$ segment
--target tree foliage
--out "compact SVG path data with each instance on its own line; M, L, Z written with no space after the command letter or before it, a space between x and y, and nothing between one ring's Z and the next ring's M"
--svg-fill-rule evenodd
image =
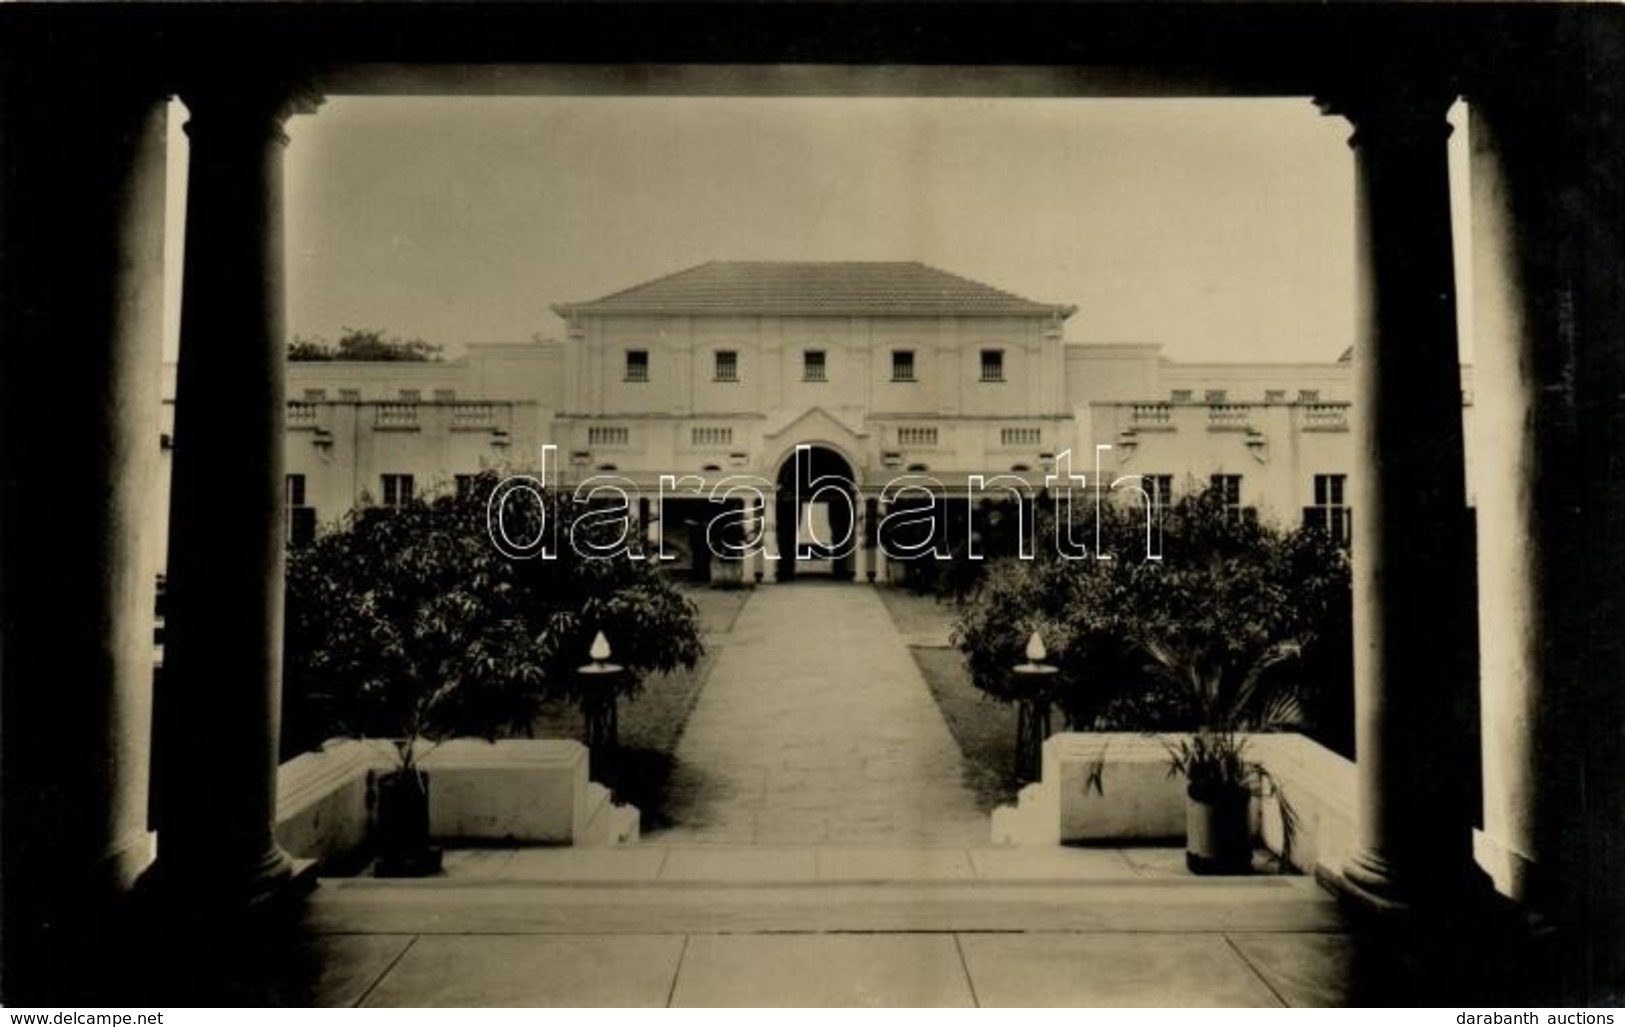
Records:
M1081 729L1194 730L1223 723L1280 723L1289 700L1313 735L1343 752L1351 751L1352 642L1348 556L1324 535L1308 530L1284 532L1240 515L1212 492L1193 492L1165 510L1160 523L1161 560L1147 560L1144 510L1110 503L1101 509L1101 552L1082 560L1061 559L1053 542L1055 508L1042 506L1034 561L1004 561L990 570L956 625L955 639L979 688L997 700L1013 701L1011 667L1023 661L1022 650L1029 633L1039 630L1058 670L1050 698ZM1094 512L1073 514L1079 538L1091 532Z
M395 509L362 508L351 513L339 527L289 553L286 591L285 748L298 752L336 734L401 739L526 734L542 703L554 699L582 700L578 675L596 631L604 631L625 674L607 676L625 697L636 695L647 672L693 666L702 652L696 609L645 562L623 557L584 559L566 540L553 559L513 560L499 553L487 533L487 502L499 479L487 472L459 494L418 499ZM551 525L562 539L605 542L613 527L567 497L547 491L523 493L508 506L506 527L517 538Z
M381 330L344 328L344 332L335 344L328 344L325 339L296 336L288 351L288 359L293 361L437 362L441 360L443 347L429 343L422 339L387 336Z

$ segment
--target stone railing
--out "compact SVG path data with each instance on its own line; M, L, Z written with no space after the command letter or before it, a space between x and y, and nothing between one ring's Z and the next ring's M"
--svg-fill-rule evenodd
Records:
M588 427L588 445L592 447L622 447L630 445L630 428L623 426L615 426L596 425Z
M1309 403L1302 406L1302 425L1307 430L1346 430L1348 426L1348 403Z
M1154 428L1167 426L1171 424L1172 409L1169 403L1132 404L1131 411L1131 419L1134 426Z
M286 404L286 425L290 429L315 428L318 424L318 407L316 403L293 401Z
M1210 403L1208 409L1208 422L1210 428L1225 429L1242 429L1246 427L1251 417L1251 406L1247 404L1223 403Z
M453 430L478 430L496 427L496 405L488 402L459 402L451 405L451 426Z
M415 429L418 425L418 404L410 402L387 402L377 404L375 415L375 427L381 429Z
M896 428L896 435L897 445L905 447L920 447L929 448L939 446L939 432L936 426L908 426Z

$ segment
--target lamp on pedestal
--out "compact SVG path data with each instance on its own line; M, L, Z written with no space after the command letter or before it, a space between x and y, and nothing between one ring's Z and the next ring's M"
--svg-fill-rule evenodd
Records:
M584 742L592 753L597 772L605 779L612 774L618 747L618 696L619 676L624 673L624 667L609 662L612 651L604 632L598 631L587 654L592 662L577 669L581 691L581 707L584 718Z
M1051 691L1058 668L1043 662L1048 654L1038 630L1034 630L1029 637L1025 649L1026 662L1015 667L1018 720L1015 771L1019 782L1038 781L1042 771L1042 745L1049 735L1051 726Z

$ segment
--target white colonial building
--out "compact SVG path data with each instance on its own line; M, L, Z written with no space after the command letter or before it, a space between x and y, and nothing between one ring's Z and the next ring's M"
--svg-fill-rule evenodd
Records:
M691 530L709 519L695 485L745 475L762 491L766 549L781 558L801 541L853 535L855 562L816 562L835 573L887 577L885 554L875 552L875 525L888 511L886 485L904 480L951 499L971 494L975 477L1011 476L1038 490L1059 466L1097 486L1134 474L1162 501L1198 485L1224 487L1235 505L1282 524L1309 520L1346 539L1350 522L1349 365L1344 361L1309 363L1175 363L1151 343L1069 343L1065 330L1075 306L1037 302L918 263L805 263L710 262L591 301L558 305L564 340L469 344L461 358L444 362L295 362L289 369L286 459L290 533L302 535L333 523L359 504L392 505L484 470L538 471L544 446L555 446L549 480L566 485L605 475L638 496L636 512L650 533L664 515L666 548L703 573L703 538ZM818 474L850 480L852 504L794 504L797 447L807 447L800 492L805 501ZM753 567L767 579L795 571L793 560Z

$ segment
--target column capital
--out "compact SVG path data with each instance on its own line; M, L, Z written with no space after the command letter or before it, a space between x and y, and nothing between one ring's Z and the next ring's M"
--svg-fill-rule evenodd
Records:
M1348 144L1353 148L1372 143L1417 143L1447 139L1452 130L1446 115L1460 92L1455 87L1441 80L1422 81L1398 76L1391 80L1345 84L1318 95L1314 102L1323 114L1344 117L1355 127Z
M248 79L241 82L212 81L183 89L179 94L190 114L185 126L188 136L194 138L199 131L214 133L242 133L254 136L266 136L285 145L288 140L283 128L288 118L297 115L315 113L325 98L301 80L290 78Z

